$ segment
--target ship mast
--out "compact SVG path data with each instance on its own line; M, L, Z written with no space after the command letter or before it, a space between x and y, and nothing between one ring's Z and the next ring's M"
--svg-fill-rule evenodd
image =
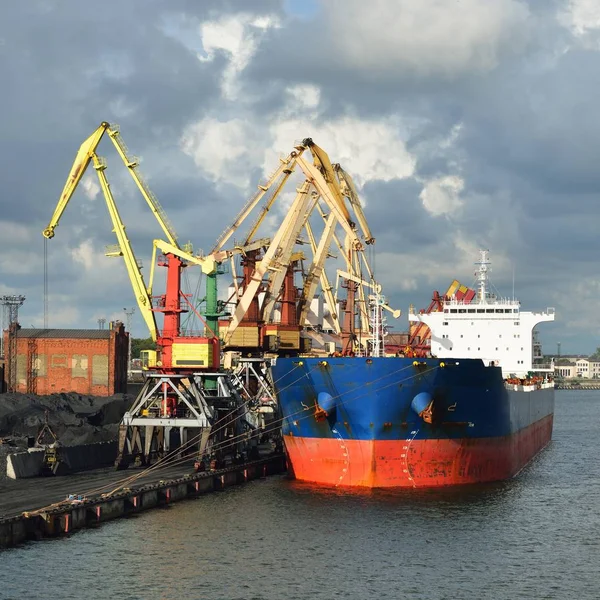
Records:
M369 342L370 348L370 355L376 357L385 356L385 338L387 334L386 320L383 314L383 308L386 304L385 297L379 292L379 286L377 286L374 293L368 296L371 309L370 321L371 327L371 334Z
M486 303L488 296L487 288L488 276L488 266L491 264L488 257L489 250L480 250L480 259L478 263L474 263L479 265L479 270L477 274L478 278L478 303Z

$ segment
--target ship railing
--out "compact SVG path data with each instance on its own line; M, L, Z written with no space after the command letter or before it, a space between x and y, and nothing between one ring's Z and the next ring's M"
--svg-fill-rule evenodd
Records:
M466 302L463 300L459 300L455 298L451 298L444 301L444 306L464 306L473 308L479 305L484 306L497 306L495 305L511 306L517 309L520 305L520 301L508 298L496 298L492 300L487 299L483 302L478 302L477 299L474 299L470 302Z

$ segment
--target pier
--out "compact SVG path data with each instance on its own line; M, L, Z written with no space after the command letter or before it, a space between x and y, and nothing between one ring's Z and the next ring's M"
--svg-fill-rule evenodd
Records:
M77 476L45 478L43 487L39 478L9 482L0 494L0 548L11 547L27 541L68 535L78 530L97 526L103 522L129 516L155 507L165 507L180 500L197 498L204 494L223 490L229 487L284 472L286 468L285 456L280 453L255 461L229 466L225 468L194 473L192 464L170 468L141 475L134 486L122 488L118 485L123 479L123 472L106 469ZM84 495L85 489L108 490L114 486L117 491Z

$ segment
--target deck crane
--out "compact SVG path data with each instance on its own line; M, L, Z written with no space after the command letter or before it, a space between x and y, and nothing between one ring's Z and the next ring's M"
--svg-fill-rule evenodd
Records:
M243 274L239 283L232 263L234 291L230 299L235 306L231 320L221 323L225 349L246 352L269 352L295 354L305 351L300 333L304 328L319 285L332 315L335 334L342 333L336 302L325 269L325 261L332 256L331 250L334 240L342 255L347 271L353 275L347 281L350 299L346 309L346 328L353 331L346 336L348 348L357 342L354 332L354 294L358 293L362 330L369 330L370 317L363 287L356 279L362 281L363 263L369 280L373 281L373 273L364 252L365 246L374 242L351 178L339 165L332 165L326 152L308 138L296 144L291 154L281 160L280 166L241 211L230 228L225 230L215 246L215 256L223 245L241 226L261 200L265 201L258 215L243 238L242 246L250 247L267 214L273 214L273 205L294 170L304 180L297 186L295 196L275 234L271 236L269 244L245 253L241 263ZM294 284L294 272L305 262L309 263L301 289L297 290ZM309 219L318 213L323 218L322 230L319 237ZM312 258L308 261L298 247L298 243L308 243L312 251ZM335 232L339 226L345 235L343 244ZM303 156L307 150L312 156L312 162ZM301 238L303 231L307 234L308 242Z
M125 467L129 462L146 463L187 439L189 430L200 431L199 452L203 453L208 444L219 440L209 439L211 423L243 404L228 376L220 370L220 346L218 336L218 321L216 280L217 264L213 257L202 257L180 247L175 232L158 201L149 189L137 168L139 162L130 156L117 128L104 121L83 143L79 149L54 213L43 235L51 239L70 200L90 163L94 165L119 245L107 255L123 257L136 300L151 336L157 343L159 354L153 372L148 374L144 386L120 425L118 467ZM145 282L115 202L105 173L106 161L95 153L105 133L109 136L168 240L154 240L152 264L148 286ZM183 312L195 309L181 289L182 270L188 265L198 265L207 276L207 314L205 335L182 335L180 319ZM167 268L165 295L152 296L155 265L160 251L159 265ZM157 328L156 312L164 315L162 331Z

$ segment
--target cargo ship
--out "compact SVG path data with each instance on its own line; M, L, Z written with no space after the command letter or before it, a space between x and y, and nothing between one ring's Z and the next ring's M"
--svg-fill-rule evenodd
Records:
M430 487L498 481L514 477L552 438L554 403L553 365L534 364L534 326L555 319L552 307L538 313L522 311L518 300L498 297L490 291L488 251L480 251L477 294L471 301L445 296L440 310L426 314L409 314L409 321L425 323L432 333L429 357L385 356L383 331L375 327L370 355L315 358L278 358L271 369L283 419L283 436L291 474L298 480L326 485L371 488L408 487ZM380 301L375 295L373 320L381 323Z

